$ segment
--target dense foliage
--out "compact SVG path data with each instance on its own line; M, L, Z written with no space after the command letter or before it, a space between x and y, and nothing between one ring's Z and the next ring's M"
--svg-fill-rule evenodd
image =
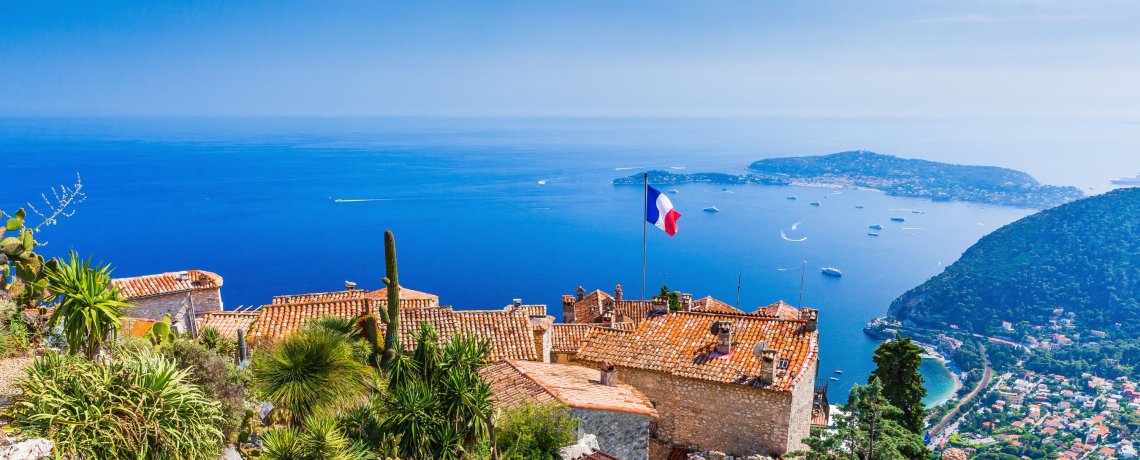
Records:
M127 353L108 363L93 362L74 355L62 355L51 352L39 358L27 369L28 375L18 383L22 392L13 408L14 425L28 436L45 437L55 442L55 452L63 458L91 458L217 459L223 439L219 427L223 422L217 402L210 400L197 386L190 384L186 371L179 370L173 362L147 350Z
M811 460L834 460L845 459L868 460L922 460L927 458L929 453L920 434L910 431L895 421L901 414L899 409L891 405L883 395L883 385L873 377L866 386L855 386L849 394L849 399L840 412L834 414L832 427L826 430L817 430L815 435L804 440L810 449L806 451L791 453L790 457L802 457Z
M75 251L70 251L67 261L57 259L47 270L48 290L59 299L49 321L49 327L60 326L67 341L69 352L74 353L82 351L88 359L94 359L107 341L115 337L120 326L121 311L129 305L121 299L120 290L111 284L111 269L109 264L99 264L92 266L91 259L82 260Z
M1117 190L1031 215L991 233L967 250L960 259L937 276L906 293L891 304L890 314L901 319L911 319L922 324L955 324L966 331L998 334L1001 321L1046 325L1058 307L1074 313L1076 323L1083 327L1100 328L1118 337L1137 337L1140 333L1140 294L1140 187Z
M925 405L922 400L926 395L923 378L919 371L922 360L923 349L913 343L910 338L902 338L896 334L895 339L883 342L875 350L873 358L876 368L868 379L869 384L876 379L882 383L884 397L890 404L899 409L897 413L891 415L892 419L907 429L915 433L922 433L924 425Z
M219 401L222 415L222 422L219 426L226 439L231 439L244 419L246 412L244 405L246 377L233 363L233 359L219 354L203 345L187 338L178 338L158 348L161 354L173 360L178 367L187 373L186 381L200 387L206 397Z
M353 407L366 396L370 379L370 368L362 362L353 345L344 335L320 328L311 328L302 332L290 335L267 349L258 351L254 356L250 365L253 386L260 396L274 405L275 417L290 425L299 426L310 416L330 416L337 412Z
M551 403L540 405L526 405L505 411L499 416L496 438L503 460L554 460L558 458L558 453L561 448L575 443L576 439L575 430L578 425L577 419L573 418L569 408L560 404Z
M433 327L425 321L416 335L416 350L410 355L400 355L388 364L389 394L386 399L387 415L381 423L385 431L399 437L399 450L402 458L419 459L451 459L468 458L475 455L481 444L490 438L492 409L490 386L479 376L479 370L488 365L489 343L465 337L453 338L441 346Z
M827 155L762 159L751 164L750 169L762 173L795 179L825 181L838 178L855 185L880 189L889 194L947 200L969 201L1043 209L1081 198L1083 194L1078 188L1042 185L1034 178L1023 172L1000 167L958 165L915 159L907 159L865 151L849 151Z
M1104 378L1110 379L1122 376L1127 376L1133 379L1140 379L1140 339L1123 339L1110 342L1069 346L1053 349L1034 349L1022 364L1024 368L1035 372L1057 374L1076 378L1085 372Z

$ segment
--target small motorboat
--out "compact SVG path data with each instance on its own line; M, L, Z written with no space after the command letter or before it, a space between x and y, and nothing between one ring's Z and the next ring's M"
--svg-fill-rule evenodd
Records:
M868 227L871 229L878 230L882 230L883 228L883 226L879 224L875 224Z
M674 188L667 191L669 192L667 193L676 194L680 192L676 189Z
M786 197L787 200L797 200L798 198L797 196L794 195Z
M834 381L838 381L840 379L836 377L832 377L828 380Z
M874 232L868 232L867 235L876 237L881 235L879 234L881 233Z
M714 206L713 207L709 207L702 209L706 212L711 213L717 213L721 211L716 207Z
M893 217L889 220L896 222L904 222L905 220L905 218L901 217Z
M821 267L821 272L825 275L836 277L842 277L842 272L838 269L834 267L829 266L827 267Z
M859 204L861 205L856 205L855 208L858 209L864 209L865 207L866 206Z
M843 371L841 370L835 370L834 372L837 374L843 374Z
M812 206L817 206L815 207L821 206L821 203L817 201L809 203Z

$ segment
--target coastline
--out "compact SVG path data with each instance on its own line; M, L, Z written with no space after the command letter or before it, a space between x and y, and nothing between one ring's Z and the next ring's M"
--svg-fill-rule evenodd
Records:
M927 404L928 408L938 406L953 398L963 386L961 379L952 360L946 357L938 351L934 345L921 342L913 341L925 350L921 357L925 360L930 360L938 363L943 366L952 379L952 388L937 399Z

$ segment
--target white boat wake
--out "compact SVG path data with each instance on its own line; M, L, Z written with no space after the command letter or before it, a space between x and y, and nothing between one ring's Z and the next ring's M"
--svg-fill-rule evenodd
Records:
M926 228L912 227L902 227L901 230L930 230Z
M334 202L337 203L347 203L366 202L389 201L393 199L389 198L374 198L372 199L335 199Z
M807 240L809 238L805 237L799 238L797 239L789 238L783 230L781 230L780 233L781 238L785 240L785 241L794 242L802 242Z

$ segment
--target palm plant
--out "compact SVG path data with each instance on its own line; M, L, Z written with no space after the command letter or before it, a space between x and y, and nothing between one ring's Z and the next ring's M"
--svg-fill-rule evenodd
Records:
M81 260L76 251L71 251L67 262L57 259L47 272L48 290L59 299L56 307L49 320L49 328L61 324L70 354L82 351L88 359L95 359L106 341L113 338L120 326L121 311L129 305L121 299L120 290L111 283L111 268L109 264L91 265L91 259Z
M489 385L480 378L478 371L486 365L491 350L488 342L465 337L454 338L440 348L433 326L424 322L416 335L416 351L409 357L399 357L389 363L389 383L388 412L383 423L384 430L399 436L401 452L404 456L417 459L434 458L463 458L471 456L480 442L491 439L490 403L491 391Z
M359 360L350 341L344 336L327 330L313 329L288 336L273 347L255 355L251 364L253 386L261 396L274 405L276 415L291 426L298 426L310 416L324 416L356 406L364 397L369 388L371 369Z
M289 427L277 428L269 431L264 435L261 454L259 458L267 460L363 460L374 458L363 444L354 442L341 431L334 419L325 417L314 417L306 420L303 428Z

